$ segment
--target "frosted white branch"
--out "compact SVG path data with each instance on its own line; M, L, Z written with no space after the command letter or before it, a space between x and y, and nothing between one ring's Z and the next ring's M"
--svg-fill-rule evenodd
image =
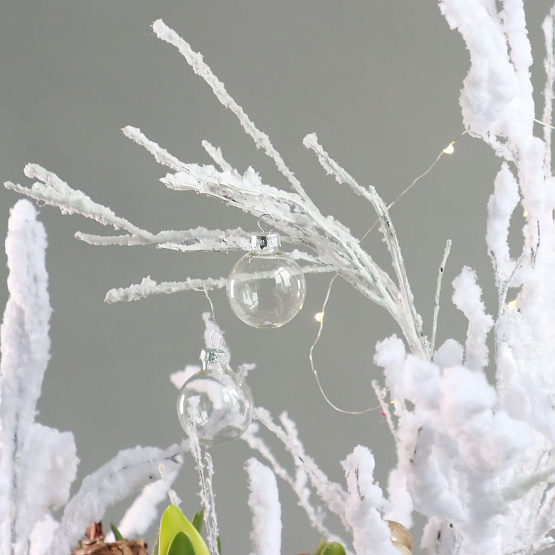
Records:
M133 234L146 239L153 235L149 232L141 229L134 225L126 219L116 216L112 210L93 201L85 193L71 188L55 174L36 164L28 164L24 171L26 176L32 179L39 179L29 188L9 182L5 183L5 187L44 203L60 208L63 213L70 214L75 213L94 220L104 225L111 226L117 229L124 229Z
M164 282L158 283L149 277L145 277L140 284L136 284L123 288L113 289L107 292L105 299L106 303L126 302L139 300L153 295L164 294L169 294L188 291L203 291L205 287L210 290L225 288L228 279L223 277L215 279L213 278L197 279L189 278L185 281L181 282ZM311 266L302 266L303 273L310 274L314 274L336 272L340 270L339 268L325 265Z
M159 38L176 47L185 58L195 73L204 79L207 84L211 87L215 95L224 107L228 108L235 114L245 131L254 141L258 148L262 148L267 155L275 162L277 168L287 179L295 191L311 206L312 202L306 194L298 180L285 164L281 156L272 145L268 136L259 130L240 107L227 92L224 85L213 73L203 59L202 55L193 51L189 44L161 20L156 20L153 25L153 30Z
M551 178L552 174L551 146L552 134L552 116L554 95L555 73L555 54L554 50L555 46L554 40L555 6L553 6L542 24L542 29L544 33L546 56L544 62L544 66L546 77L546 81L543 94L544 102L542 120L545 125L543 127L543 135L545 144L544 167L544 175L546 179Z
M364 189L356 182L352 176L334 161L318 142L316 134L310 134L305 137L303 142L306 147L312 149L317 155L320 163L327 173L333 175L338 183L349 185L355 193L369 201L375 210L380 222L380 227L392 259L392 264L397 278L400 291L399 300L402 304L402 310L399 317L401 326L413 348L419 347L418 352L424 356L430 356L429 347L422 333L421 317L417 314L404 263L395 230L389 216L387 207L373 186ZM371 258L368 265L373 265Z
M374 481L373 473L375 464L373 456L367 448L359 445L354 450L342 463L347 482L349 495L345 509L345 515L353 530L353 544L357 555L398 555L398 550L391 544L389 527L381 516L382 511L388 507L380 488Z
M434 306L433 319L432 332L430 346L430 352L434 354L436 339L438 318L440 306L440 296L445 266L450 253L452 243L451 240L447 240L442 260L438 271L438 275L436 285L436 290L434 300Z
M166 480L159 479L148 484L142 489L141 493L126 511L122 519L118 525L118 529L124 537L131 538L143 536L159 516L158 506L168 499L168 486L172 484L179 472L173 471L166 474ZM173 505L175 500L171 500Z
M494 192L490 197L488 204L488 215L486 239L490 256L494 265L498 289L511 285L508 281L510 276L514 273L516 262L511 258L508 244L508 240L511 217L520 200L517 183L506 162L497 174L494 184Z
M215 147L210 143L205 140L201 142L203 147L216 164L220 167L223 172L227 171L233 174L237 177L239 177L239 173L227 162L223 156L221 149L219 147Z
M157 144L149 139L142 133L140 129L132 126L127 126L122 129L125 136L146 149L155 159L160 164L166 166L177 172L185 170L186 165Z
M248 501L253 517L253 526L251 534L251 540L253 548L252 555L281 555L281 532L282 528L281 517L281 506L279 500L279 495L275 476L271 470L254 458L250 458L245 465L249 476L249 486L250 492Z
M493 325L493 318L485 312L485 307L481 299L481 288L478 286L475 273L470 268L465 267L459 276L454 280L453 285L454 290L453 297L453 302L464 314L469 322L467 335L465 363L467 367L476 370L481 370L487 365L488 361L487 335Z
M99 522L108 507L116 502L125 498L135 491L145 486L158 471L158 466L163 463L169 471L173 471L181 465L183 452L188 448L185 441L181 446L176 445L164 450L152 447L138 447L121 451L116 457L85 478L79 490L66 505L59 527L56 531L51 545L48 551L50 555L70 552L88 525L92 522Z
M313 528L323 537L330 541L334 541L346 545L345 541L332 533L324 526L324 512L322 508L313 504L310 499L311 491L307 484L307 474L303 467L297 466L295 478L291 477L287 471L278 461L268 446L258 435L259 425L254 421L247 430L241 437L248 444L250 448L257 451L270 464L275 475L279 477L287 483L298 498L298 504L305 512Z
M285 413L282 413L281 417L282 424L286 423L290 429L289 431L274 423L269 412L265 409L259 407L255 409L255 418L262 424L280 440L293 457L295 464L303 467L307 474L317 494L324 502L330 511L338 515L348 530L350 530L350 526L345 517L345 504L347 497L346 493L339 484L330 481L326 475L320 470L312 458L305 453L302 445L296 436L296 432L293 430L291 421L287 417Z
M189 279L183 282L166 282L158 283L149 277L145 277L140 284L133 285L126 288L113 289L108 292L105 299L106 303L112 303L124 301L133 301L145 298L149 296L160 294L167 294L188 291L203 291L204 285L209 289L217 289L226 287L227 278L211 279Z
M71 484L75 477L78 462L73 435L68 432L64 433L35 423L36 408L50 355L49 323L51 312L48 291L48 278L45 266L46 235L43 225L36 220L37 212L30 202L21 199L10 212L6 245L9 272L8 281L9 299L7 303L1 328L0 389L1 395L0 412L1 430L0 493L1 550L6 554L23 555L35 525L47 517L51 509L59 508L67 501ZM38 460L36 452L42 453Z
M210 555L219 555L217 545L217 540L218 534L216 512L215 514L214 494L212 488L212 478L213 468L207 468L205 459L196 428L195 412L199 401L198 397L191 397L188 402L187 434L189 438L190 449L194 459L199 479L201 504L204 512L204 517L206 524L207 542ZM211 465L211 457L209 460Z

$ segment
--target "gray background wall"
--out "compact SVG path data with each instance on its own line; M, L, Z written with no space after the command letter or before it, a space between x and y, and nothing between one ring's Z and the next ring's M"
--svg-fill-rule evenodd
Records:
M462 131L458 94L469 64L461 37L449 30L435 3L410 0L343 1L313 0L201 0L95 0L2 0L0 11L0 179L27 182L21 171L26 162L37 162L133 222L152 231L214 225L256 227L254 219L196 195L168 191L157 181L165 172L150 156L119 133L123 125L134 124L184 161L209 163L200 141L208 138L241 172L252 164L269 184L288 186L175 50L155 38L149 25L160 16L200 51L234 97L273 142L324 213L332 213L360 237L374 220L372 209L324 175L314 157L300 144L304 135L315 130L325 148L363 184L373 184L389 202ZM175 391L167 375L197 359L202 343L202 312L208 309L203 294L191 293L111 306L102 303L106 290L136 282L148 275L157 280L226 275L237 255L183 255L146 248L91 247L72 238L75 231L105 232L98 225L47 207L39 214L49 233L48 265L52 306L52 356L40 405L42 423L75 431L83 477L124 447L140 444L168 445L183 436L175 415ZM486 204L499 163L485 145L464 136L452 157L444 157L438 166L392 210L419 309L430 332L437 269L447 238L453 239L452 255L447 268L438 341L453 337L464 340L464 321L450 304L451 282L465 263L477 269L490 311L497 310L484 240ZM285 408L298 423L306 449L333 479L342 480L339 462L358 442L370 446L377 458L376 475L384 485L394 457L393 444L379 411L355 418L334 412L320 396L308 364L308 350L318 329L312 315L320 309L329 277L309 277L306 307L290 325L275 331L255 331L233 318L222 291L213 294L218 320L226 331L234 362L253 361L259 366L249 379L257 403L277 414ZM322 382L333 401L345 408L358 409L377 404L370 384L381 372L371 363L375 342L398 331L386 313L368 302L341 282L333 290L326 328L316 356ZM244 461L250 454L241 441L214 449L218 511L225 554L247 553L250 528ZM284 553L313 551L319 538L309 527L284 486ZM534 80L541 91L542 38L539 28L550 3L527 1L529 25L536 54ZM198 508L196 477L189 461L176 486L188 515ZM9 209L19 196L0 189L0 229L5 230ZM373 256L389 269L385 248L376 233L364 242ZM5 263L0 264L0 306L7 300ZM125 505L110 512L107 520L118 521Z

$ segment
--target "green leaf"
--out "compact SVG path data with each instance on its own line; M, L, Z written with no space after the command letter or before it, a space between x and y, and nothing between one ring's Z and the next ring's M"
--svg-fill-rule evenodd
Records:
M345 550L342 545L336 542L333 542L328 544L322 552L322 555L346 555L346 554Z
M221 555L222 552L221 547L221 540L220 536L217 536L217 547L219 555Z
M168 550L167 555L196 555L195 550L191 541L190 537L184 532L179 531L174 537L170 545Z
M116 541L125 541L125 539L120 532L116 526L112 523L110 523L110 525L111 529L114 534Z
M160 526L159 555L168 555L168 550L170 545L177 533L182 532L188 535L193 546L195 555L211 555L204 541L194 526L190 523L177 506L169 505L163 513Z
M192 524L198 532L200 534L202 533L202 529L204 520L204 508L202 508L201 511L195 514L192 520Z
M317 549L315 553L315 555L322 555L322 553L326 546L326 544L325 540L321 539L319 543Z

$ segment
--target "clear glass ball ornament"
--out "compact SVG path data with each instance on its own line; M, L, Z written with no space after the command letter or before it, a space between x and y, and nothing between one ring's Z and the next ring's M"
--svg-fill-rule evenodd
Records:
M301 309L304 303L306 292L306 283L304 275L299 264L286 254L280 251L280 239L276 232L251 236L252 250L241 258L232 269L229 275L226 288L228 300L232 310L239 319L250 326L258 328L278 328L289 322Z
M229 355L227 351L207 348L202 350L200 358L202 362L202 370L185 382L178 396L177 410L180 423L185 432L189 435L191 426L194 425L200 442L208 446L226 443L240 437L250 424L253 416L253 398L249 385L229 368Z

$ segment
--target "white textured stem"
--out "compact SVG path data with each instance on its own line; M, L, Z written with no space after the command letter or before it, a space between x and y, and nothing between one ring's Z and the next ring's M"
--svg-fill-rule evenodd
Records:
M437 327L440 304L440 299L441 289L445 266L451 250L452 242L451 240L447 240L442 260L438 272L435 296L434 300L433 324L430 347L430 352L433 354L435 350Z
M274 161L277 168L286 178L294 189L303 199L307 204L312 205L311 201L298 180L284 162L280 155L273 146L268 136L259 130L242 109L227 92L224 85L213 73L209 67L203 60L202 55L193 51L189 44L161 20L156 20L153 25L153 29L159 38L176 47L185 58L195 73L204 79L211 88L222 105L229 109L235 114L245 131L254 141L258 148L262 148L269 157Z
M542 121L544 124L543 129L543 133L545 144L544 167L544 175L546 179L550 178L552 174L551 147L552 131L552 115L554 95L555 73L554 32L555 8L554 5L544 20L542 27L544 33L545 41L546 56L544 62L544 66L546 77L546 81L543 94L544 102Z
M394 270L397 277L400 292L399 299L402 303L402 310L399 314L407 321L399 323L404 332L411 347L419 354L430 356L429 347L425 338L422 333L421 318L417 313L414 305L414 301L396 234L394 227L390 219L387 207L372 185L367 189L359 185L351 175L332 159L319 143L316 134L311 134L306 136L303 142L306 147L312 149L317 155L320 163L327 173L334 175L337 182L341 184L347 184L355 193L369 201L375 210L380 222L380 228L383 234L390 253Z
M145 277L140 284L136 284L123 288L113 289L107 292L105 302L110 304L118 302L127 301L126 302L139 300L153 295L164 294L169 294L188 291L202 291L206 286L209 290L216 289L226 288L227 278L222 277L216 279L212 278L198 279L187 278L187 280L182 282L166 282L158 283L149 277ZM302 266L303 273L310 274L328 273L333 272L344 271L343 268L322 265L312 266ZM264 274L254 274L253 277L256 276L264 277ZM270 278L274 273L270 273L265 275Z

